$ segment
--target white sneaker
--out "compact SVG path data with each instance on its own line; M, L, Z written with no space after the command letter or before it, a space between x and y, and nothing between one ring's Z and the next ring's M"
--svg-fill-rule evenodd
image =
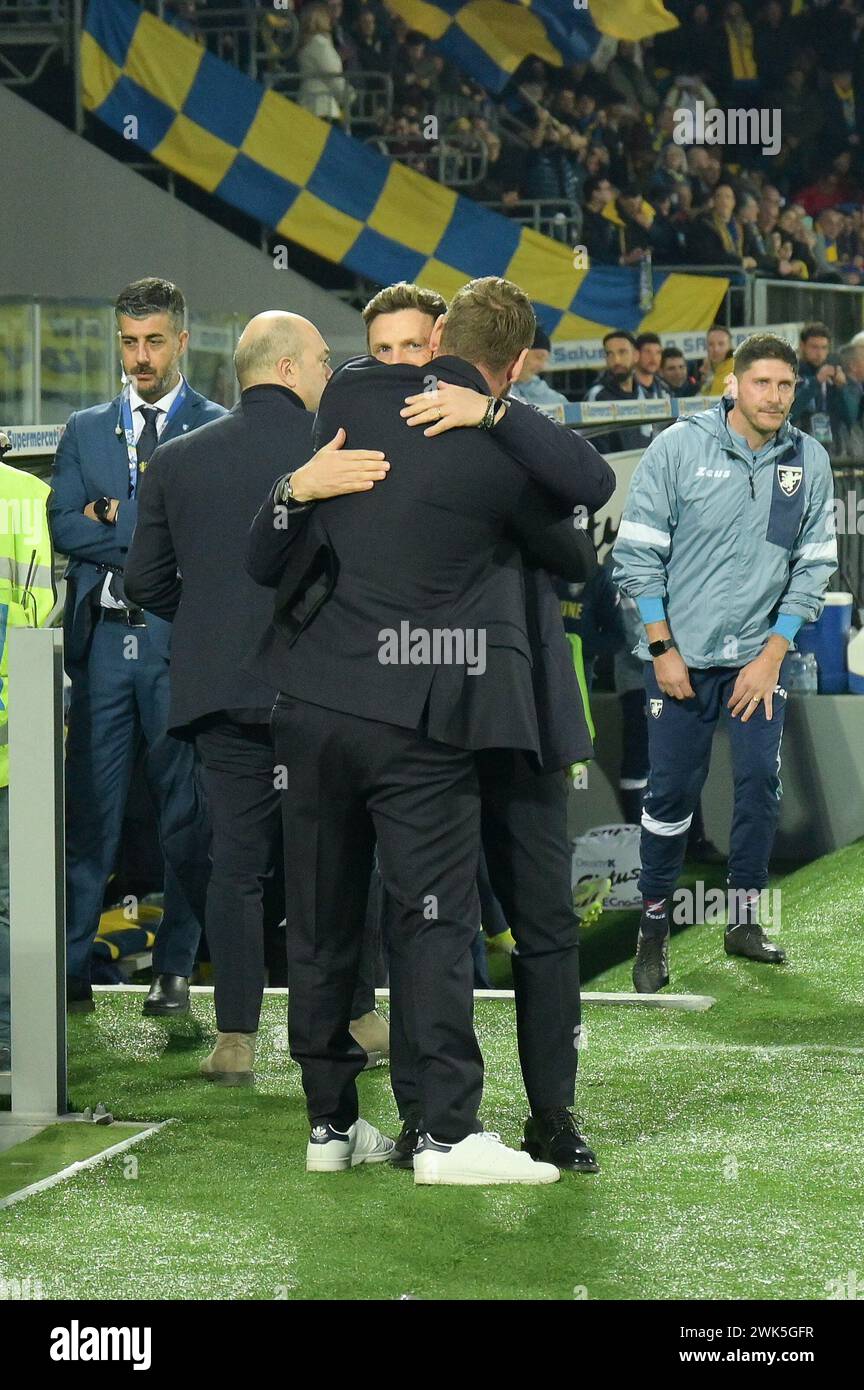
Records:
M364 1163L380 1163L388 1160L395 1147L394 1141L382 1135L379 1131L362 1119L358 1119L346 1132L337 1131L329 1124L316 1125L311 1131L306 1153L306 1172L330 1172L343 1171Z
M513 1150L503 1144L498 1134L484 1131L470 1135L455 1145L439 1144L427 1134L421 1134L414 1156L414 1184L443 1185L486 1185L512 1183L525 1184L543 1184L559 1181L560 1173L556 1166L534 1160L526 1153Z

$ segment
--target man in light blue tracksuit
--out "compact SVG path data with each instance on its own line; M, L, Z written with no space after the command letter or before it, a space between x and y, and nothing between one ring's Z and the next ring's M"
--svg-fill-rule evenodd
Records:
M729 855L727 953L780 964L786 954L767 938L758 920L758 899L764 886L779 813L779 753L786 699L780 668L801 624L820 616L828 583L837 565L832 476L827 453L818 442L786 423L794 398L797 364L794 348L773 334L754 334L740 345L734 356L734 400L726 397L715 407L674 425L652 442L635 472L614 550L616 584L636 601L646 633L635 652L646 662L650 772L642 819L640 892L644 898L633 981L638 992L654 992L668 982L669 903L683 864L688 830L708 769L712 739L722 706L728 708L734 783L734 806Z

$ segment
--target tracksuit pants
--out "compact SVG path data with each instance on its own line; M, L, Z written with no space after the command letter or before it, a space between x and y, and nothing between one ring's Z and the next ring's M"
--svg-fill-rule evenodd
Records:
M640 893L646 897L670 897L682 870L690 824L709 769L712 740L722 710L728 705L740 668L715 667L689 670L694 696L682 701L663 694L657 683L652 662L647 662L645 672L650 766L648 788L642 816ZM728 887L735 889L761 890L767 885L768 869L780 808L780 750L786 703L783 668L774 694L772 719L768 721L762 704L745 724L740 715L728 721L734 782L734 803L728 864Z

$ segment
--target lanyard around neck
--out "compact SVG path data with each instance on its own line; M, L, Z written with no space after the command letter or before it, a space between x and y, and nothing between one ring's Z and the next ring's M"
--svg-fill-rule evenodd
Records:
M131 387L128 382L123 390L121 401L121 415L122 429L126 444L129 469L129 496L134 498L137 486L139 467L130 396ZM162 433L167 429L181 407L185 398L187 388L185 380L182 380L179 391L166 415Z

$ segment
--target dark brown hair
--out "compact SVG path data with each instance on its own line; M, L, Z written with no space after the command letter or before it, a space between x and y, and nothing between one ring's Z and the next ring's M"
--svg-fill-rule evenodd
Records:
M805 324L800 333L800 339L801 343L805 343L811 338L824 338L830 341L832 336L830 328L823 322L816 321Z
M758 333L750 336L741 343L733 354L733 367L736 375L740 377L755 362L762 359L775 359L786 363L796 374L798 369L798 360L794 348L784 339L772 333Z
M362 316L367 329L378 316L408 309L414 309L430 316L434 323L439 317L447 312L446 302L441 295L434 291L403 280L381 290L367 303L362 312Z

